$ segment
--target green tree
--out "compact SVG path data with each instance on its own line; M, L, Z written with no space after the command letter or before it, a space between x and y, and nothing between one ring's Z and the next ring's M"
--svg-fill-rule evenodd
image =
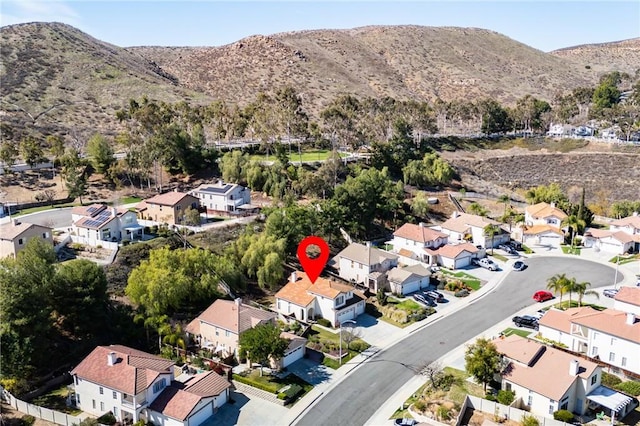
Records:
M418 190L418 192L411 202L411 210L414 215L421 218L426 218L429 211L429 206L428 202L427 197L424 192Z
M472 202L468 207L467 209L469 213L484 217L488 215L488 210L477 202Z
M489 382L493 380L494 375L500 371L500 356L495 345L490 340L483 338L478 338L474 343L468 346L465 352L465 367L467 372L483 385L484 392L486 392L486 387Z
M14 164L19 152L15 142L8 140L4 140L0 142L0 161L2 161L4 167L5 173L10 173L10 167Z
M563 296L566 292L570 283L569 277L568 279L565 273L561 274L557 274L551 277L547 280L547 284L546 288L556 294L560 296L559 302L561 305Z
M510 195L504 194L498 198L498 202L503 204L504 206L503 216L506 216L507 212L507 207L511 200L509 196Z
M437 185L448 184L454 176L455 172L448 162L442 159L436 153L429 153L424 156L422 160L415 160L409 161L403 169L404 181L408 184L412 184L420 186Z
M496 100L490 99L486 99L479 102L478 106L481 113L482 119L481 131L485 134L490 135L496 133L503 133L507 131L511 128L511 120L508 111L499 104Z
M603 77L599 85L595 89L593 93L592 101L595 107L601 110L612 107L619 102L620 96L620 92L617 86L619 80L613 73Z
M576 215L569 215L562 221L562 225L568 226L570 231L570 246L573 250L574 242L574 236L582 232L583 232L584 228L586 225L585 221L581 219Z
M185 224L188 226L200 226L201 224L201 218L199 210L191 207L188 207L184 212L185 220Z
M40 142L31 136L28 136L20 142L20 153L23 159L27 165L32 168L38 164L46 161L47 160L45 156Z
M283 357L289 342L280 336L281 332L274 324L270 323L261 324L242 333L239 338L239 344L246 352L249 359L253 362L257 362L261 364L260 371L262 376L262 365L272 360L276 361Z
M241 256L241 264L248 276L257 278L258 284L261 288L274 288L281 283L283 271L282 264L284 263L286 246L286 239L263 233L257 238L252 238L248 246Z
M244 154L239 150L233 150L233 151L225 153L220 160L220 169L224 180L229 182L245 184L247 180L246 174L249 163L249 158L248 154Z
M572 288L573 291L578 294L578 306L581 307L583 297L586 295L590 295L595 296L599 300L599 293L593 290L587 290L591 286L591 282L580 282L574 284Z
M99 134L96 134L90 138L87 145L87 154L93 167L97 173L103 174L107 174L111 166L115 161L113 149L109 141L103 136Z
M490 238L491 242L491 253L493 256L494 248L494 237L500 233L500 227L494 224L489 224L484 227L483 231L485 236Z
M80 200L81 205L82 203L82 196L86 193L89 174L87 162L81 157L79 152L74 149L70 149L61 159L62 166L61 175L65 183L69 197L74 198L78 197Z

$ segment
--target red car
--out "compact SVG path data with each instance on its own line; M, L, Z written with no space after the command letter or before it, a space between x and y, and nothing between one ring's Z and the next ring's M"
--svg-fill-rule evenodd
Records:
M538 291L533 295L533 299L537 302L542 302L553 299L554 298L553 294L547 291Z

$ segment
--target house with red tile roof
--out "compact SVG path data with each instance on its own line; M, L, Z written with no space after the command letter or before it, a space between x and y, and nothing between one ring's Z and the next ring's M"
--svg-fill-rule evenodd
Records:
M454 211L451 218L435 228L448 236L448 243L465 242L470 242L476 246L480 246L485 248L496 247L509 241L510 239L510 233L503 229L501 223L486 217ZM486 235L485 228L490 225L495 227L499 232L492 237Z
M435 264L438 260L433 258L431 252L448 243L448 235L435 229L428 227L423 223L415 224L405 223L394 232L392 243L394 252L404 255L411 253L408 257L430 264Z
M82 243L94 246L100 245L103 242L118 242L124 240L129 240L142 239L144 232L144 227L137 223L136 213L125 208L117 208L108 206L104 204L95 203L87 206L77 206L72 209L72 236L78 237Z
M365 299L364 295L349 285L321 277L319 277L313 284L304 272L296 271L291 275L287 284L275 295L277 312L284 318L294 317L299 320L307 322L319 318L325 318L335 327L345 320L353 320L363 313L365 308Z
M387 285L386 272L398 264L398 255L394 253L388 252L372 246L368 241L366 244L352 243L343 250L333 259L333 263L338 269L340 277L347 281L363 284L371 291L375 293L380 289L387 289Z
M640 318L640 287L635 287L621 286L618 292L614 298L614 309L626 312L631 312Z
M555 247L559 247L564 241L564 233L557 227L550 225L535 225L531 226L525 226L522 230L522 242L531 245L538 245Z
M156 195L139 203L136 208L138 215L141 219L149 220L170 225L182 224L185 220L185 211L190 208L198 210L200 206L200 201L196 196L189 194L176 191L172 191Z
M415 292L422 289L429 288L431 276L431 271L421 264L415 264L415 265L400 267L396 267L390 270L387 274L391 292L396 294L405 295Z
M615 254L621 254L640 251L640 217L636 211L631 216L611 222L608 230L592 228L585 229L583 244L586 247L592 247L602 251L609 252Z
M262 324L270 323L274 324L278 314L242 303L242 299L238 298L232 301L220 299L215 301L197 317L188 324L185 331L194 337L195 342L201 347L209 349L224 358L232 355L237 357L239 345L239 336L245 331Z
M563 220L567 218L567 214L555 206L555 203L540 202L536 204L525 207L525 223L527 226L548 225L560 229Z
M564 344L569 350L606 363L623 373L628 372L640 375L640 359L637 355L640 351L640 321L633 312L611 309L600 311L588 307L571 308L564 311L555 309L549 310L539 321L539 332L542 337Z
M148 353L120 345L98 346L71 371L74 383L76 404L82 411L97 416L110 412L121 422L129 421L134 423L141 420L163 426L197 426L210 418L219 407L226 403L229 395L230 383L214 371L193 376L185 374L176 379L174 375L174 362Z
M472 263L472 259L479 257L481 251L477 247L470 243L447 244L432 253L437 256L438 262L441 265L451 269L456 269L463 268L470 265Z

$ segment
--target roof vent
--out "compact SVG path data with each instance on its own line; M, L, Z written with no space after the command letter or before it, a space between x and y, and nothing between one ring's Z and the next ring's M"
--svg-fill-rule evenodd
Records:
M635 314L633 313L627 313L626 316L626 324L629 325L634 325L636 320Z
M111 352L107 354L107 362L108 366L114 366L117 360L117 356L115 352L111 351Z

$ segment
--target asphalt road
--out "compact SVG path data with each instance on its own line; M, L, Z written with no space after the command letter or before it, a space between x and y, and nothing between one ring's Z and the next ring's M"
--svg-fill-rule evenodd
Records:
M591 282L593 288L613 285L615 268L585 260L562 257L538 257L525 260L529 267L523 271L509 273L497 288L460 310L417 331L399 343L379 353L364 365L352 371L345 379L322 398L298 420L297 425L363 425L388 397L392 395L423 367L520 310L532 304L532 296L535 291L545 289L547 279L557 273L566 273L568 277L574 277L579 281ZM618 272L618 281L622 281L623 275Z
M71 213L71 207L67 208L56 208L49 210L43 211L16 218L25 222L37 224L42 226L46 226L54 228L66 227L71 226L72 222Z

